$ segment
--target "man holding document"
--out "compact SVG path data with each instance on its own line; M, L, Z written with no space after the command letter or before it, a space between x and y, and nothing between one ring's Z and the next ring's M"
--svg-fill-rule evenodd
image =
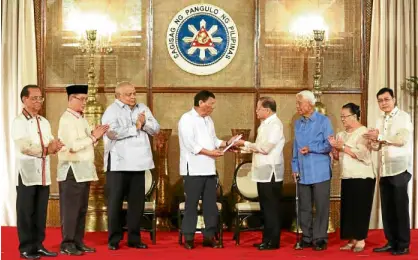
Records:
M256 142L252 143L242 140L237 141L238 145L243 145L245 150L253 151L252 168L252 180L257 182L257 186L261 210L264 218L264 225L262 243L257 245L259 250L272 250L280 248L280 234L281 202L283 181L284 169L283 148L285 143L285 139L283 133L283 124L276 114L276 103L274 99L270 97L261 97L258 102L256 110L257 118L261 120L261 124L258 128Z
M186 241L184 245L186 249L194 249L194 235L196 230L197 218L197 207L200 199L202 199L203 205L203 213L205 224L203 247L219 248L219 245L215 242L214 238L218 223L218 211L216 203L216 192L217 180L216 173L215 158L223 156L224 151L218 148L229 146L233 141L237 140L238 136L234 136L228 141L219 140L216 135L213 121L210 116L214 109L215 101L215 96L211 91L202 90L194 96L194 108L182 115L178 124L180 153L180 174L184 179L185 203L185 213L181 229Z

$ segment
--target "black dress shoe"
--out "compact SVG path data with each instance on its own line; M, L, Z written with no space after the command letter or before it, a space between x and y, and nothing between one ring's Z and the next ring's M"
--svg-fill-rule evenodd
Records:
M313 246L312 242L307 242L303 240L300 240L299 242L294 245L294 249L297 250L301 250L305 248L309 248Z
M392 255L405 255L410 253L409 248L404 248L402 249L394 250L392 251Z
M389 243L384 246L379 248L375 248L374 247L373 252L391 252L395 250L393 248Z
M263 242L259 243L254 243L253 246L254 247L258 248L262 243L263 245Z
M87 253L91 253L96 252L96 249L94 248L89 247L84 244L76 244L76 248L80 251Z
M212 238L213 239L205 238L204 237L203 243L203 247L219 248L221 248L221 246Z
M279 248L278 244L274 244L274 243L269 242L267 243L261 243L258 248L260 250L272 250L279 249Z
M190 241L186 241L184 244L184 248L185 248L189 250L193 249L195 248L194 243L194 241L193 240L189 240Z
M323 240L318 240L315 244L313 248L313 250L317 251L321 251L327 249L327 243Z
M51 257L56 257L58 254L55 252L48 251L46 248L42 247L38 249L37 252L40 256Z
M27 259L39 259L40 257L40 255L38 254L30 253L26 252L22 252L21 254L20 252L20 258Z
M110 244L112 243L108 244L108 249L111 250L118 250L119 248L119 244Z
M141 242L135 243L129 243L128 241L128 247L140 249L147 249L148 247L147 245Z
M71 255L75 256L79 256L83 255L83 252L77 249L75 245L71 244L72 245L69 245L61 247L61 251L60 249L61 254Z

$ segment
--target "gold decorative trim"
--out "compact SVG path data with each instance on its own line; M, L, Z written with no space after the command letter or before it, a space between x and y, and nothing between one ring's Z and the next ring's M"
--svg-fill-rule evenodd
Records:
M59 199L59 195L57 194L50 194L47 212L47 221L46 223L47 227L59 227L61 226L60 221L60 216Z

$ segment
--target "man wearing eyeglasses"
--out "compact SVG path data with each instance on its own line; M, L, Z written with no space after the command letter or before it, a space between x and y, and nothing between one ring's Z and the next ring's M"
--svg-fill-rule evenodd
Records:
M376 129L371 129L363 136L370 140L373 149L379 151L380 196L381 198L383 226L387 243L384 247L374 248L373 252L390 252L394 255L403 255L409 253L410 237L410 228L409 207L408 184L411 178L412 162L412 152L413 128L411 118L409 114L395 106L396 102L392 89L388 88L382 88L376 95L380 110L383 112L376 122Z
M43 243L45 237L45 233L47 210L51 180L50 173L50 160L49 155L54 154L63 147L63 143L52 136L50 124L47 119L39 115L44 99L38 86L34 85L26 85L21 92L21 100L24 105L22 112L14 120L12 126L12 137L17 149L16 159L18 172L16 209L17 211L17 226L19 241L19 249L21 258L30 259L36 259L42 256L57 256L57 253L51 252L44 248Z
M61 117L59 123L58 135L65 145L65 148L60 151L58 155L59 161L58 160L57 179L59 185L60 213L62 233L61 253L69 255L80 255L87 253L95 252L95 249L85 245L83 241L90 185L90 181L97 181L98 179L94 162L94 146L101 137L105 134L109 127L106 125L99 125L92 131L83 113L87 100L88 85L71 85L66 88L68 96L68 107Z
M152 114L149 108L145 104L137 103L135 87L130 82L123 82L118 84L115 90L116 101L108 107L105 112L102 119L102 123L110 125L110 129L104 138L105 147L104 164L107 170L106 179L106 188L108 199L108 250L119 250L119 243L123 238L123 234L121 214L124 198L127 197L128 206L127 215L128 239L128 247L140 249L146 249L147 245L142 242L140 234L141 220L144 211L145 197L145 171L154 168L154 165L149 137L158 133L160 128L159 124Z

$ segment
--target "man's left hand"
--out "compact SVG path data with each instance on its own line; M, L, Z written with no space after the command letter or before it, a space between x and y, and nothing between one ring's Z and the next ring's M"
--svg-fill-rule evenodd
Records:
M310 147L306 146L300 149L300 153L304 155L309 153L309 148Z

